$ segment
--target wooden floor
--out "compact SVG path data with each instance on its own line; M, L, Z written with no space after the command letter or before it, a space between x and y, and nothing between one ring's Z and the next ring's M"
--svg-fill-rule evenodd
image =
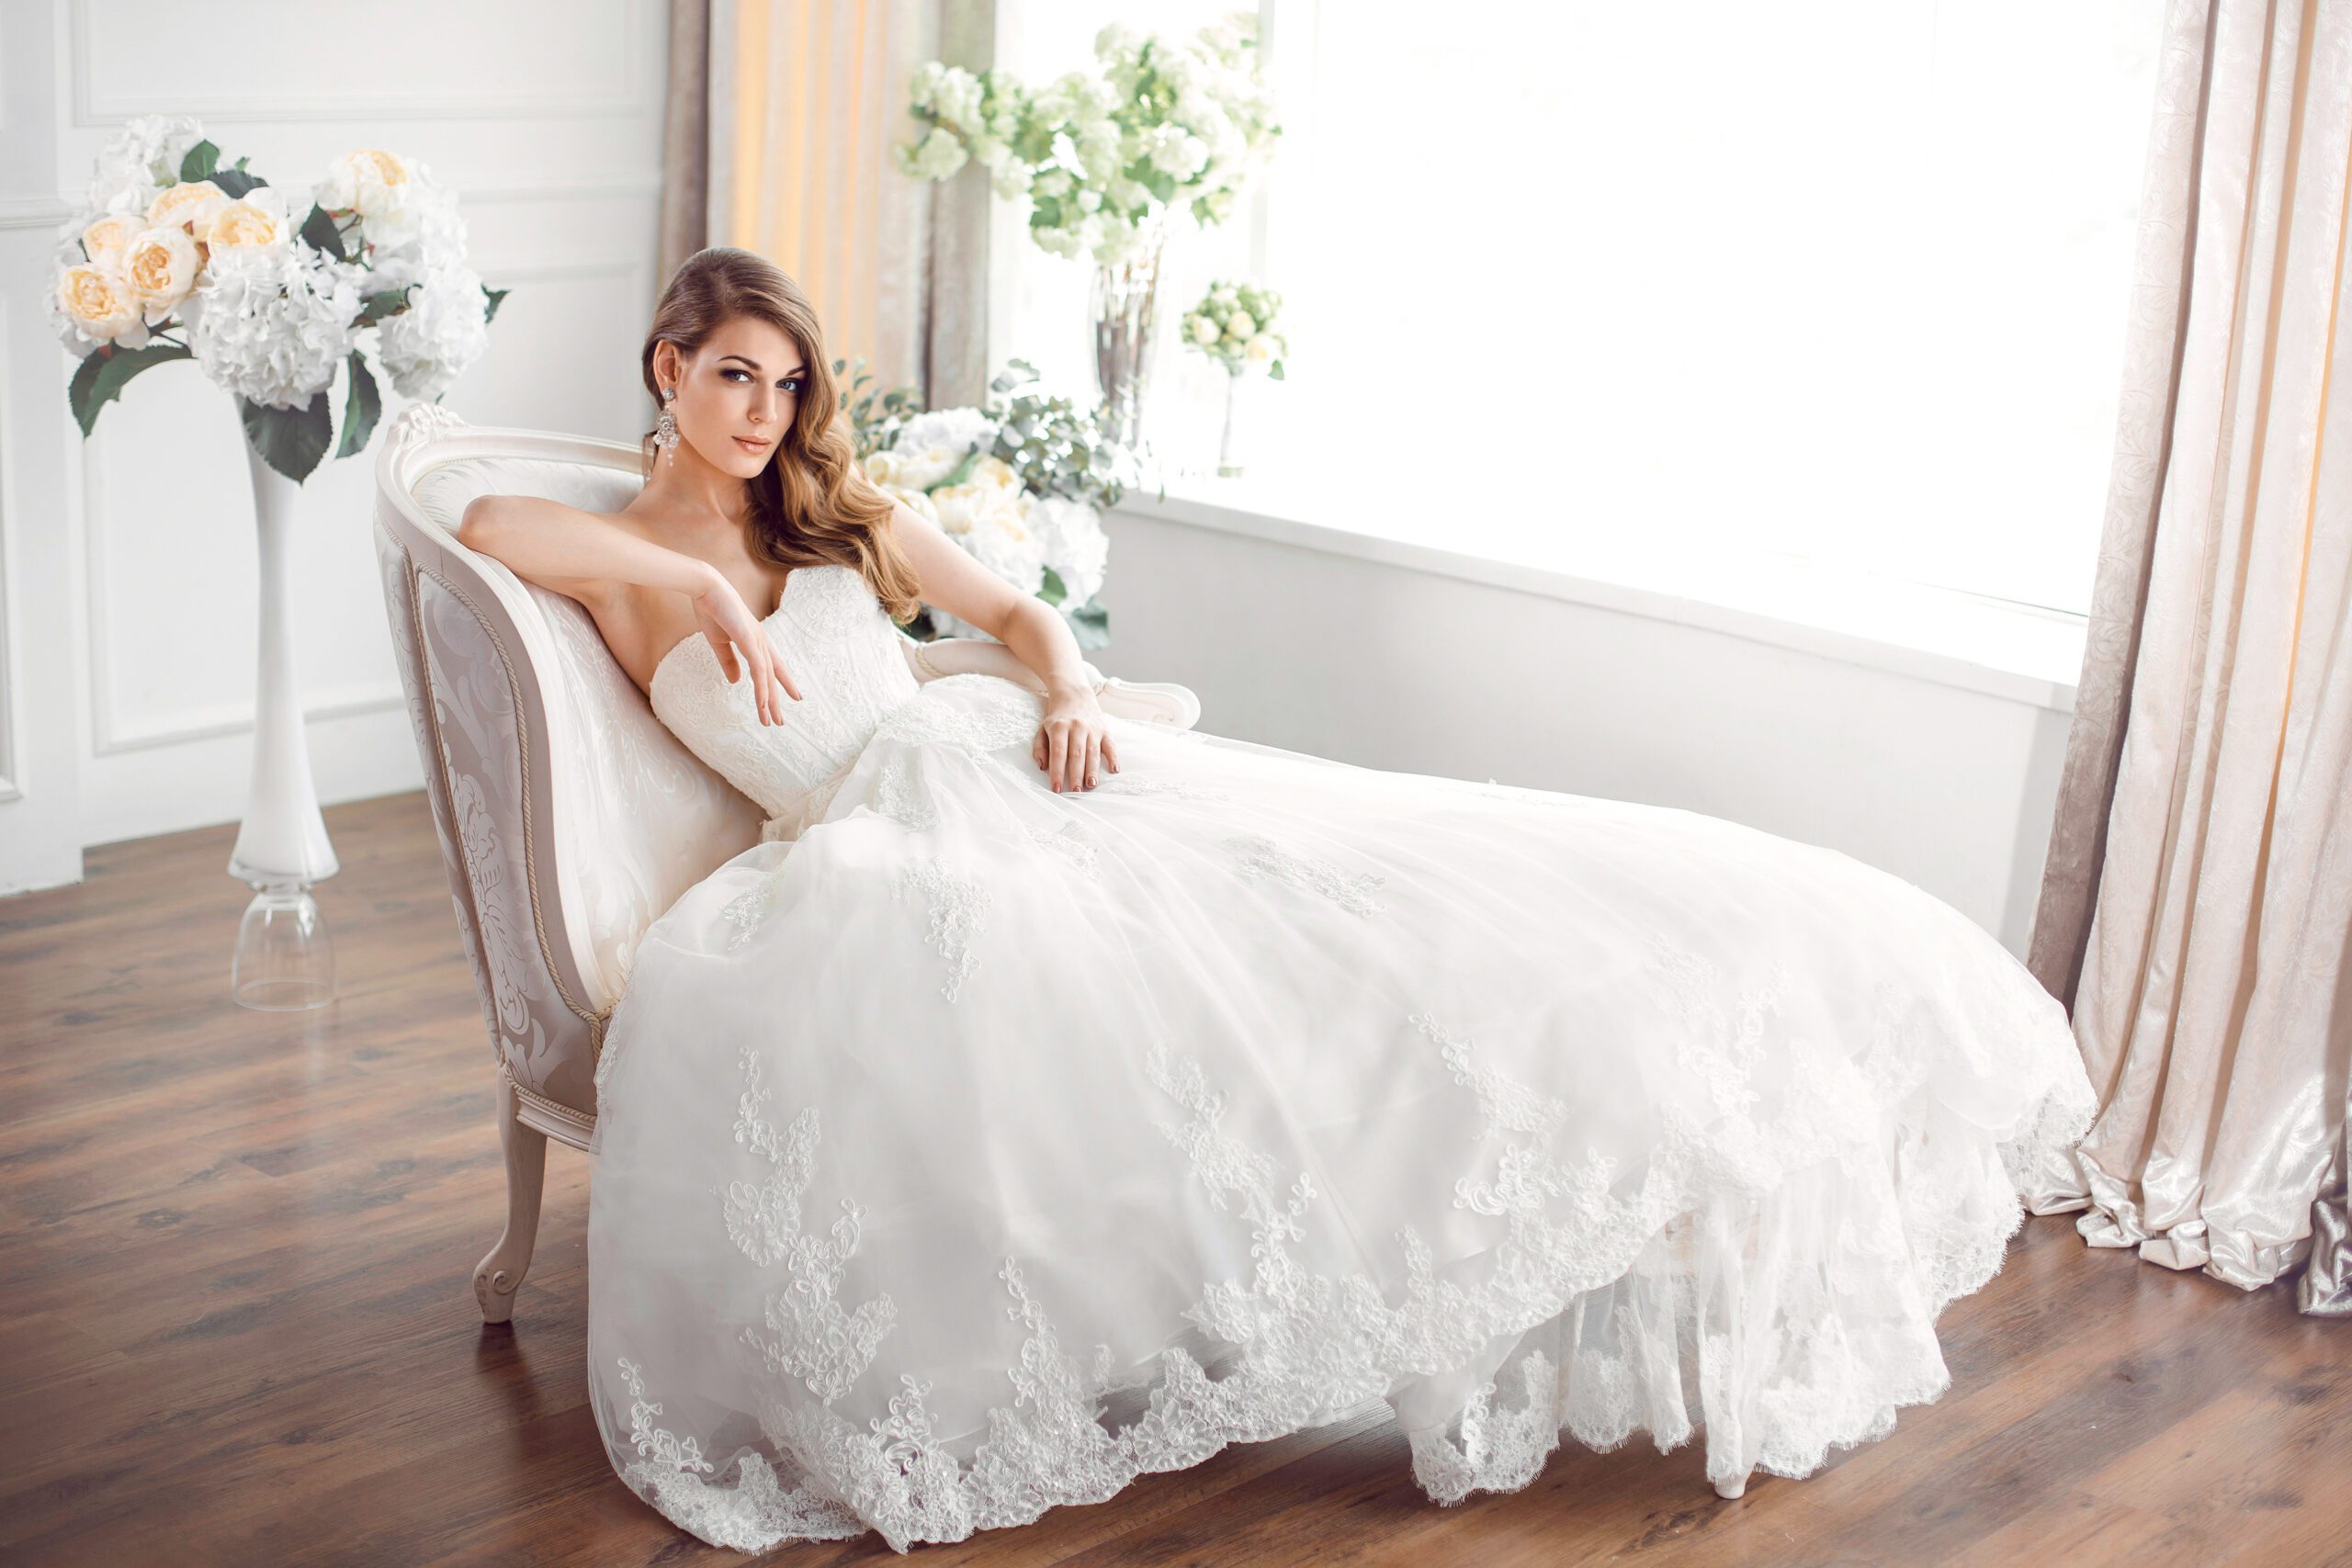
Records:
M610 1472L584 1393L586 1155L552 1145L541 1242L510 1326L482 1325L469 1284L505 1212L489 1050L423 796L408 794L328 811L343 870L319 895L341 960L340 1000L310 1015L250 1013L227 999L227 966L245 891L224 874L233 830L207 829L95 850L83 885L0 901L0 1562L15 1563L627 1563L739 1561L675 1530ZM2286 1286L2253 1294L2086 1247L2064 1218L2031 1221L1996 1280L1941 1321L1954 1386L1939 1404L1904 1412L1894 1434L1802 1483L1759 1476L1741 1502L1720 1502L1703 1482L1701 1447L1560 1452L1532 1488L1441 1509L1420 1495L1385 1412L1267 1444L1236 1446L1191 1471L1146 1478L1107 1504L1054 1509L1034 1525L920 1550L932 1563L1702 1563L2352 1562L2352 1325L2299 1317ZM782 1549L775 1562L821 1563L891 1556L872 1534L856 1542Z

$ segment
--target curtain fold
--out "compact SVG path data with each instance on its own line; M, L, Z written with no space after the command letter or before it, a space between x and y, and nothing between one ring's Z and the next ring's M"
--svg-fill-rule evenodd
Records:
M2079 1228L2087 1240L2254 1289L2280 1278L2321 1246L2301 1285L2305 1310L2352 1314L2345 1206L2347 1065L2352 1063L2352 291L2346 194L2352 186L2352 0L2177 0L2168 13L2149 161L2124 394L2090 637L2029 962L2069 1008L2103 1111L2077 1151Z
M660 209L654 300L648 302L650 311L679 265L707 243L707 131L709 107L709 0L671 0L664 124L663 182Z
M939 55L944 0L703 0L708 6L708 243L738 245L771 259L800 283L817 310L831 357L865 361L880 389L925 386L930 326L934 311L932 279L933 186L898 172L889 156L892 144L913 140L906 90L915 65Z

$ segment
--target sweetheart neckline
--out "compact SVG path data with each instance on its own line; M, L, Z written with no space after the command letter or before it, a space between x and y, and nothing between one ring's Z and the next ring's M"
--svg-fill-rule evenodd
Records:
M806 573L829 568L849 570L856 570L842 562L820 562L788 570L776 607L757 623L763 630L768 624L782 615L789 604L795 581ZM707 648L709 639L697 628L676 641L660 658L648 680L647 690L649 700L664 670L678 652L691 643L701 642Z

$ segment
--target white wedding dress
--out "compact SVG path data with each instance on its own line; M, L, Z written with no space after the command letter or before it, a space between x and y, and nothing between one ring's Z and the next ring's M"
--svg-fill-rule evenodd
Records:
M854 568L796 569L766 628L805 696L768 728L697 635L664 658L650 688L662 722L772 816L764 838L690 889L644 935L597 1064L587 1337L593 1404L614 1467L642 1497L702 1540L746 1551L878 1530L893 1548L967 1538L1386 1399L1435 1501L1527 1485L1564 1438L1605 1450L1643 1432L1664 1449L1703 1432L1708 1476L1733 1495L1754 1470L1801 1477L1948 1386L1933 1320L1996 1271L2026 1201L2058 1193L2094 1101L2062 1009L1986 931L1916 886L1836 852L1682 810L1379 770L1112 716L1123 769L1092 790L1055 794L1029 751L1042 704L1025 686L975 673L917 684L885 612Z

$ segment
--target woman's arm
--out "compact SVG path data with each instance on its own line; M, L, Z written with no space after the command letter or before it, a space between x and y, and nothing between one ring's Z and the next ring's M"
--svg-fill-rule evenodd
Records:
M1046 689L1042 679L1001 643L976 637L941 637L925 643L902 634L901 646L911 671L921 683L956 673L983 673L1015 682L1042 695ZM1087 660L1080 665L1091 688L1099 691L1103 681L1099 671Z
M922 599L998 639L1035 677L1045 694L1044 717L1031 751L1055 790L1093 788L1102 771L1118 771L1116 751L1074 635L1056 609L1013 588L954 543L939 526L900 502L894 505L892 533L918 577Z
M801 694L757 619L723 572L707 561L656 543L598 515L539 496L488 495L468 503L456 534L461 545L503 561L519 576L602 611L616 584L636 584L680 592L687 598L700 632L708 639L728 682L748 672L757 716L763 725L783 722L786 700L799 701Z
M724 580L712 564L646 539L597 515L547 498L524 495L483 495L468 503L456 534L469 549L495 557L526 580L588 604L604 597L615 583L631 583L678 592L693 599L707 591L714 579Z

